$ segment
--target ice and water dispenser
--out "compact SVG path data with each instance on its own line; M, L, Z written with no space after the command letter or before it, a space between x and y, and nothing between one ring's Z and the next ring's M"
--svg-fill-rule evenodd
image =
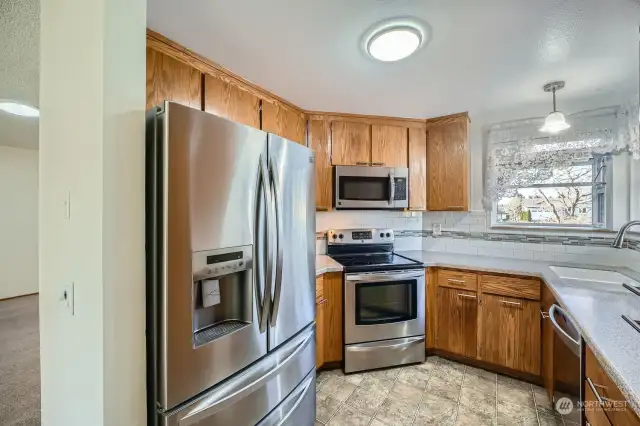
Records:
M254 321L252 317L254 296L253 291L253 276L252 245L193 253L192 259L193 267L193 339L194 347L198 347L248 326Z

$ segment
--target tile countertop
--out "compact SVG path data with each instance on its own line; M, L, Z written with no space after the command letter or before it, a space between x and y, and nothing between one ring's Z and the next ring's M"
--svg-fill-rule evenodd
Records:
M316 276L329 272L340 272L343 270L343 266L334 260L330 257L326 255L316 255Z
M621 318L624 313L634 319L640 319L640 298L628 291L612 292L591 289L574 284L570 285L551 270L548 266L555 265L617 271L638 280L640 274L627 268L621 268L606 266L583 265L489 257L438 252L416 251L401 251L397 253L424 262L426 266L436 266L540 277L549 287L562 307L564 307L577 324L584 339L591 348L603 367L618 386L636 413L640 416L640 338L640 334Z

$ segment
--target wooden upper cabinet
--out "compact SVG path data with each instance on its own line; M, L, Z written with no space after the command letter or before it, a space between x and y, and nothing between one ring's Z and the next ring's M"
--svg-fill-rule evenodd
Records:
M409 128L408 151L409 185L409 210L427 210L427 147L426 130L417 128Z
M408 159L408 128L402 127L383 125L372 125L371 130L371 163L376 166L397 167L407 167Z
M468 163L469 159L468 150L468 117L464 115L450 121L444 120L428 126L427 153L428 199L428 210L445 211L467 211L469 202L468 197Z
M202 95L201 90L201 73L188 65L153 49L147 47L146 54L146 96L147 100L146 105L147 109L160 104L166 100L172 101L201 110Z
M295 110L278 102L271 102L263 100L262 107L262 130L275 134L289 140L306 146L306 121L303 113Z
M478 359L495 364L535 375L541 375L541 355L540 302L495 295L483 294L482 299L478 332Z
M217 76L205 74L204 79L204 99L205 111L258 129L260 128L260 99L253 94L240 88L236 85L228 82Z
M309 147L314 151L315 161L314 159L316 186L316 210L330 210L332 205L332 171L330 159L330 151L329 132L330 134L329 122L325 120L309 120Z
M439 287L437 291L437 313L436 348L449 352L472 358L476 358L477 350L477 318L478 311L477 292L444 287Z
M364 123L358 123L342 121L333 121L331 124L331 160L333 165L368 165L371 161L371 125Z

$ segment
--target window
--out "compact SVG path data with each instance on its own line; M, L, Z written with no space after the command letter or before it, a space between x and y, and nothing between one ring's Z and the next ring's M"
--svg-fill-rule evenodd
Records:
M594 155L590 160L551 168L537 168L514 170L510 177L510 181L504 194L494 202L492 225L595 227L610 227L611 210L611 196L607 192L607 184L611 184L610 156Z

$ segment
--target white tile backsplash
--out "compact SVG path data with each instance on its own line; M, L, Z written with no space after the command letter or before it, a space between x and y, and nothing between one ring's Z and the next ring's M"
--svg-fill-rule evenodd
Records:
M389 228L401 230L423 230L422 214L415 212L389 211L333 211L329 212L316 212L316 232L324 232L330 229L369 228Z

